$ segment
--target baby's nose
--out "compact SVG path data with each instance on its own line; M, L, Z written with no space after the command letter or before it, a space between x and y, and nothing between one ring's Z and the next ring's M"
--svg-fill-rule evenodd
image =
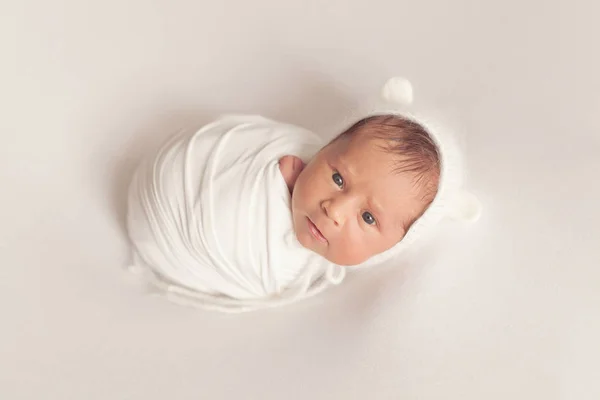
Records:
M347 209L349 204L341 199L336 199L334 200L327 200L322 203L322 207L326 215L333 221L336 226L342 226L346 220L348 212Z

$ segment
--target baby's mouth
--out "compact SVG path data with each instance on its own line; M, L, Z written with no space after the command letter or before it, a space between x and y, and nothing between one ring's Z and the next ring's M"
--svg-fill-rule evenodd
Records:
M311 219L307 217L308 224L310 233L314 238L323 243L328 243L327 239L326 239L318 228L312 221Z

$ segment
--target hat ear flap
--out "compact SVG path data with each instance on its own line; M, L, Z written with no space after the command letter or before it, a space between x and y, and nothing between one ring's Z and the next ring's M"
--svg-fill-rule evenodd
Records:
M447 210L446 214L450 219L469 222L475 222L480 218L482 209L481 203L477 197L471 193L463 190L460 190L452 196L452 198L448 199Z

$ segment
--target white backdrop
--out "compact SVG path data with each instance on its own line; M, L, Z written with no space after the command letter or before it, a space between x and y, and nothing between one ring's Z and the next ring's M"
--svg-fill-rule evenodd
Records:
M491 1L293 0L152 1L0 0L0 398L12 399L600 399L600 249L600 157L600 50L600 3L593 1ZM485 204L484 216L476 226L446 226L452 236L397 265L352 276L347 283L318 298L287 308L236 317L181 307L145 293L137 278L124 270L129 254L123 228L125 187L138 157L181 126L199 125L220 112L255 112L303 125L325 134L353 103L398 73L412 79L418 100L444 110L463 132L470 169L469 184Z

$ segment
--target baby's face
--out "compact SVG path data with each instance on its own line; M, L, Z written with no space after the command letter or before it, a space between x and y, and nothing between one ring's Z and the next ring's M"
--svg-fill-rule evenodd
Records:
M408 224L422 212L425 206L412 173L397 173L393 171L398 156L390 154L381 148L384 143L365 134L355 134L348 137L341 137L321 150L302 172L295 184L292 197L292 207L294 227L297 238L302 245L338 265L357 265L397 244L405 235Z

